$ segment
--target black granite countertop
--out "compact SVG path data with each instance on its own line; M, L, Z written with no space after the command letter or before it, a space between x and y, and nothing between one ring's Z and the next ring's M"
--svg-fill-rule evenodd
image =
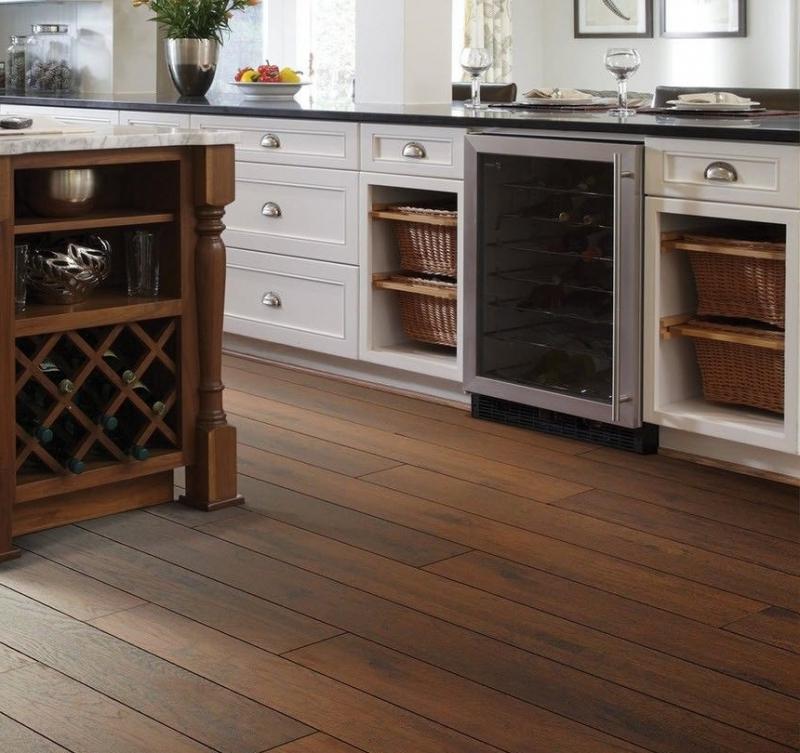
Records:
M706 116L682 116L640 113L625 119L598 112L536 112L494 108L476 113L464 109L460 104L424 105L368 105L349 102L319 103L306 98L297 101L272 103L242 99L239 95L214 95L207 98L181 98L177 96L96 94L67 97L60 96L0 95L0 104L20 104L200 114L272 117L476 128L506 128L568 131L800 144L800 115L779 116L710 118Z

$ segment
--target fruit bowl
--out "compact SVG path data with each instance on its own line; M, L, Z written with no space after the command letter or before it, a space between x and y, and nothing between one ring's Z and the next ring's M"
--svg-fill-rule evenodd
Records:
M252 99L269 99L275 101L285 101L292 100L302 87L309 85L311 82L287 83L259 82L231 82L231 86L236 87L245 98Z

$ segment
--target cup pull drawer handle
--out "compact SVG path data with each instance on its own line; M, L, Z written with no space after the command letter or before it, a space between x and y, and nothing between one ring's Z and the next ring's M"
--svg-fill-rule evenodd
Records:
M733 183L737 182L739 178L738 173L735 167L729 163L718 161L708 165L705 171L704 176L707 181L718 182Z
M279 294L273 291L265 292L262 298L262 304L267 307L276 308L281 308L282 304L282 301Z
M264 217L273 218L280 218L282 215L282 211L280 207L277 203L273 202L266 202L263 206L261 212Z
M281 142L279 137L274 134L268 133L263 136L260 143L262 147L269 149L279 149L281 146Z
M409 142L404 147L402 151L402 156L406 158L415 159L423 159L427 158L427 153L424 146L416 142Z

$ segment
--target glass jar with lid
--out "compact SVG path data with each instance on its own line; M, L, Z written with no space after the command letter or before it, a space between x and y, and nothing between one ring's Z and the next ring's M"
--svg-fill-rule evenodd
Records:
M26 42L26 66L25 89L30 92L65 93L73 91L75 84L72 37L66 24L33 24L31 28L32 32Z
M26 61L26 48L27 36L23 35L10 35L10 43L7 51L6 66L6 91L9 93L16 93L25 91Z

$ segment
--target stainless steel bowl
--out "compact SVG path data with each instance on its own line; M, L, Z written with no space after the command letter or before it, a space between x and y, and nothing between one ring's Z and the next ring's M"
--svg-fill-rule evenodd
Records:
M94 168L61 168L45 170L34 170L29 173L26 192L26 197L31 207L37 214L47 217L74 217L92 210L96 203L98 192L98 174Z

